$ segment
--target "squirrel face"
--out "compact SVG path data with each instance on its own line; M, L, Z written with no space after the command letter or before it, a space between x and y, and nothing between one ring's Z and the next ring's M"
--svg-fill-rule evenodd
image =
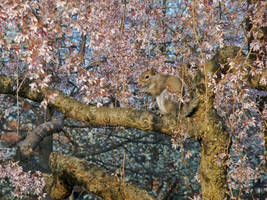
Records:
M153 68L149 70L142 73L139 78L139 84L142 86L149 86L151 85L153 81L152 80L154 75L155 77L155 71Z

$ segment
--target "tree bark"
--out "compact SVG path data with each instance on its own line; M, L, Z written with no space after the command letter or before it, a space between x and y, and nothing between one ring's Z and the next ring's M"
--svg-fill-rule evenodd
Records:
M150 130L167 134L173 136L173 132L177 127L177 119L170 115L165 115L161 117L151 112L143 110L136 110L129 107L127 108L115 107L117 108L99 107L84 104L72 98L57 90L49 88L43 88L40 92L36 92L32 91L29 85L29 81L25 81L20 90L18 94L22 97L30 99L37 102L40 102L48 95L56 94L55 98L53 102L49 102L49 106L53 108L57 111L62 113L66 117L81 121L91 126L101 127L102 126L122 126L128 128L135 128L143 130ZM16 79L5 75L0 75L0 93L5 94L16 94ZM186 127L186 130L189 135L194 138L199 138L201 130L197 129L199 122L200 124L200 119L196 119L193 117L183 120L183 127Z
M74 186L77 185L81 186L85 190L89 191L98 196L108 200L140 200L138 199L147 200L151 200L155 199L144 190L139 189L130 183L126 183L121 179L119 177L110 175L107 171L89 162L82 160L76 158L68 155L64 155L61 153L55 152L50 155L50 167L52 171L53 175L53 182L50 189L50 198L61 199L68 197L71 193ZM51 181L47 181L51 183Z
M50 136L52 136L52 134L58 132L62 130L64 126L64 121L63 117L59 118L56 118L53 120L49 122L46 122L36 127L34 130L27 134L27 137L22 141L18 144L19 150L20 153L22 157L28 157L32 154L34 149L38 146L39 146L42 141L46 138ZM48 155L44 156L49 158L49 153L50 155L51 151L46 152L47 151L43 151L47 153L48 153ZM45 147L49 150L51 148L49 144L48 147ZM50 159L46 160L48 166L48 162L49 160Z

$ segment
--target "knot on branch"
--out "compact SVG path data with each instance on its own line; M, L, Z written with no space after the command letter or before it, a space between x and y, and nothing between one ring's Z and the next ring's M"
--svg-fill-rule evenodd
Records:
M153 115L151 113L147 112L143 112L140 117L139 123L140 123L142 129L145 130L152 130L153 126Z

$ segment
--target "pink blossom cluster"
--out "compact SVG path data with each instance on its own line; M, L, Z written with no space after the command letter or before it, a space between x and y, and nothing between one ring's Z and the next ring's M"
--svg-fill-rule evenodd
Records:
M40 199L42 199L42 197L45 197L45 193L43 193L43 187L45 186L45 182L43 178L41 176L40 172L36 171L35 173L28 172L24 172L21 166L19 166L17 162L10 161L2 162L1 161L4 157L0 154L0 184L5 184L10 183L13 188L14 186L14 190L12 192L12 196L20 198L24 198L30 195L35 195Z
M242 78L242 72L239 71L235 74L227 74L222 81L223 84L217 85L215 89L218 95L216 97L215 107L218 113L226 122L228 131L232 140L230 152L230 157L228 162L229 172L229 186L233 189L239 189L247 191L245 192L250 192L251 187L258 179L262 178L262 174L264 173L265 154L264 129L264 119L261 111L258 110L257 100L261 97L267 96L267 92L261 92L245 87Z

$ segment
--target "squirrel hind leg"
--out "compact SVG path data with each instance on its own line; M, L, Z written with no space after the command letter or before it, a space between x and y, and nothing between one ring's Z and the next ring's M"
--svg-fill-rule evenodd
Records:
M187 103L182 105L181 112L181 113L184 117L188 117L192 115L196 110L197 107L199 103L199 99L198 98L194 98L189 102Z

